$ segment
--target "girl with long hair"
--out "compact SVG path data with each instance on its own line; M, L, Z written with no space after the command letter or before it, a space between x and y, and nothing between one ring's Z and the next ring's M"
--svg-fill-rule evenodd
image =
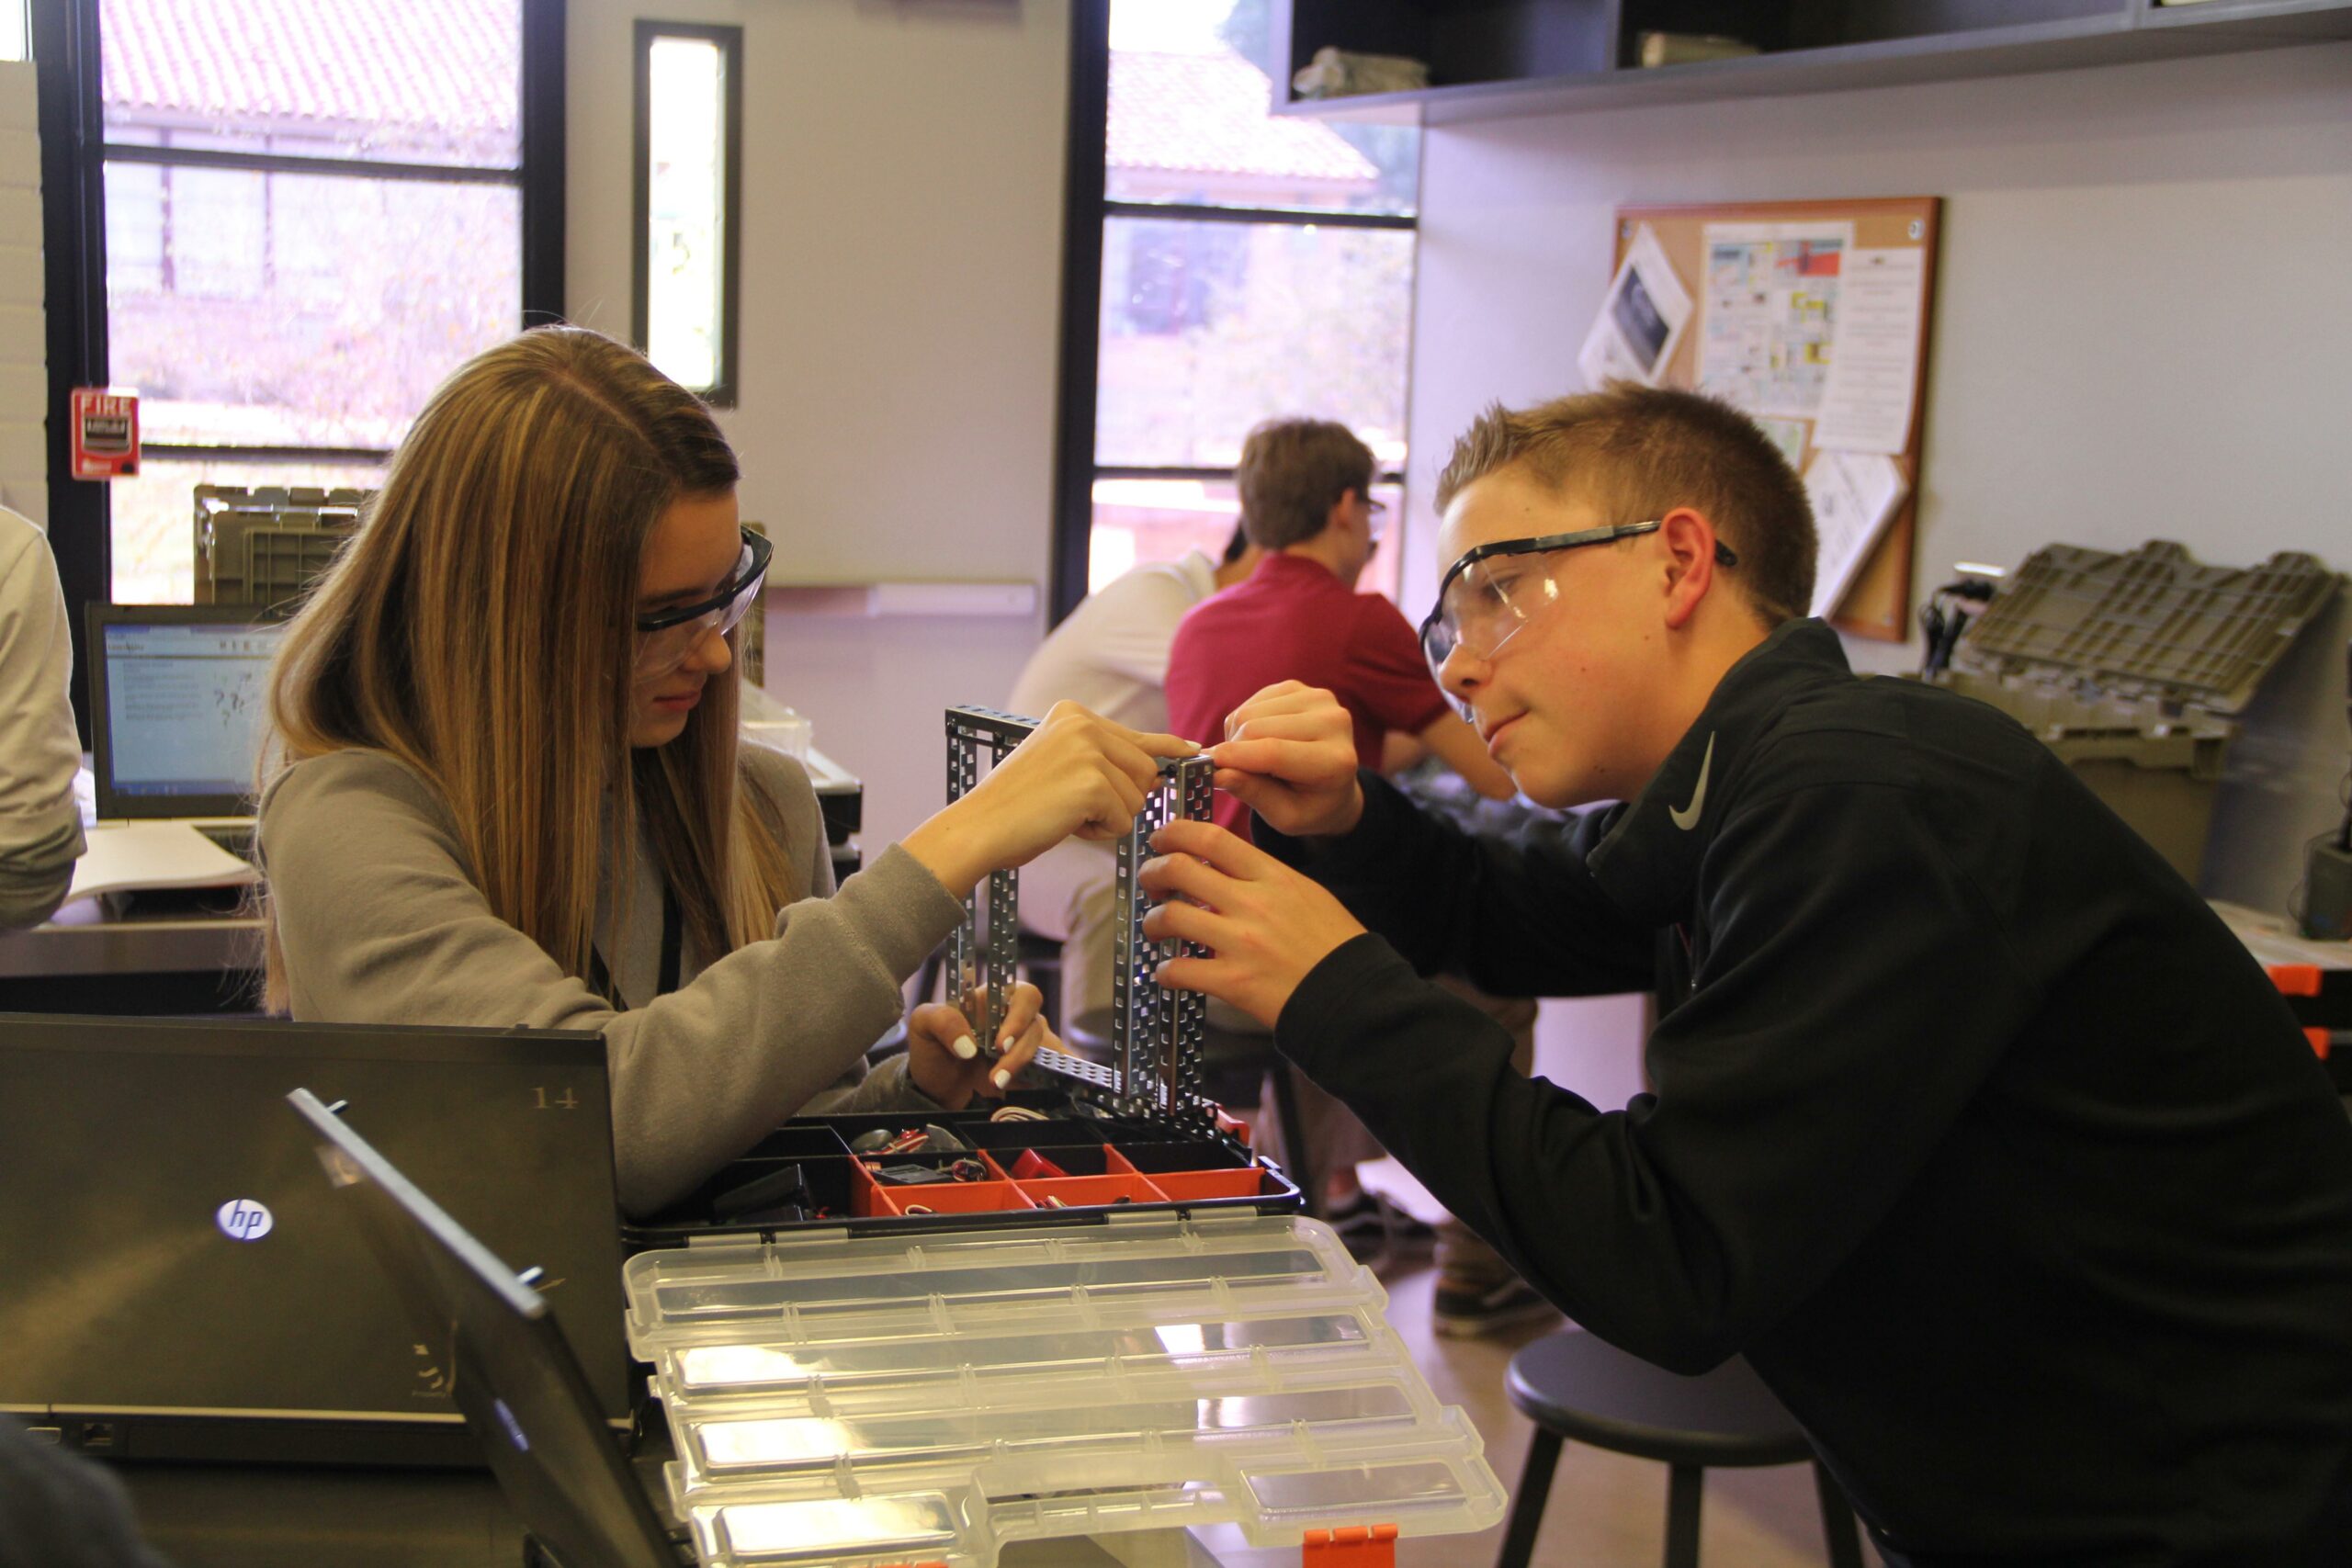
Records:
M268 1005L308 1021L600 1029L608 1040L620 1200L632 1213L658 1211L797 1112L958 1107L1002 1089L1049 1035L1030 986L1011 993L1000 1061L978 1050L962 1010L925 1005L909 1016L910 1051L867 1074L863 1053L901 1014L901 984L963 917L961 901L989 871L1019 864L1069 836L1124 832L1166 758L1197 750L1174 737L1136 734L1065 704L980 784L835 891L816 796L797 761L738 738L734 631L766 569L766 542L739 526L736 458L704 405L630 349L582 328L527 331L461 367L435 393L398 450L363 525L292 623L273 671L260 810Z

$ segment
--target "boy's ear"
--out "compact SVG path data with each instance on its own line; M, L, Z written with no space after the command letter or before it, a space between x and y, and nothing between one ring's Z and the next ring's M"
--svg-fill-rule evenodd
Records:
M1658 536L1667 554L1666 586L1666 625L1677 631L1686 626L1714 586L1716 534L1711 520L1694 508L1678 507L1663 516Z

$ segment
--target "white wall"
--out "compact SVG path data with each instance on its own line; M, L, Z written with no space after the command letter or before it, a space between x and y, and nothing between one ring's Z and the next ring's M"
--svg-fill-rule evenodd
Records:
M1045 584L1050 536L1069 13L1065 0L575 0L569 8L567 295L571 318L626 338L631 321L632 22L639 16L744 27L745 87L741 406L720 416L745 465L743 513L767 524L779 544L773 581L1018 580ZM767 687L814 719L816 745L865 779L868 857L944 803L944 707L957 701L1001 702L1042 631L1042 619L803 620L779 611L768 621Z
M42 233L34 66L28 62L0 61L0 503L45 525L47 514L45 411L48 396L43 306Z
M1916 590L1930 591L1958 558L2011 563L2055 540L2114 549L2167 537L2212 564L2248 564L2279 549L2307 549L2340 570L2352 561L2352 45L2328 44L2184 62L1835 95L1532 118L1430 132L1424 151L1406 603L1425 604L1434 587L1429 494L1455 435L1488 400L1522 403L1577 388L1575 355L1609 279L1613 209L1622 204L1928 194L1946 198L1929 379ZM2346 617L2341 605L2291 655L2249 716L2220 806L2205 877L2209 894L2277 908L2299 876L2302 841L2330 824L2347 757L2343 699ZM1859 667L1916 669L1919 646L1849 642Z

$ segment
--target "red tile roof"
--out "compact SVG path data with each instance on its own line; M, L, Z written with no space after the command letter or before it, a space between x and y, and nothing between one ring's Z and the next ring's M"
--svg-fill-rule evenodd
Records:
M1318 120L1270 117L1270 78L1242 56L1230 51L1193 54L1117 51L1111 57L1108 160L1111 167L1268 176L1292 180L1368 186L1378 179L1378 170L1363 153Z
M100 0L102 91L110 121L192 117L231 130L264 122L292 134L359 127L355 143L505 150L494 162L512 162L518 134L520 0Z

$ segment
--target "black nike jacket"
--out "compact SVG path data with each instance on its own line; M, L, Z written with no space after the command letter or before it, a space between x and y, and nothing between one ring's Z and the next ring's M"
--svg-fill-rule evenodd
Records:
M2265 974L2188 885L2026 730L1991 707L1911 682L1854 677L1832 632L1809 620L1784 626L1737 664L1640 798L1562 827L1480 840L1423 815L1370 773L1363 820L1343 840L1291 840L1258 822L1258 842L1329 886L1370 929L1311 972L1280 1016L1276 1044L1577 1323L1633 1353L1688 1373L1742 1353L1804 1425L1896 1564L2352 1564L2342 1507L2352 1454L2352 1122ZM1511 1070L1505 1032L1420 976L1443 970L1505 996L1657 990L1666 1005L1645 1048L1650 1092L1612 1111Z

